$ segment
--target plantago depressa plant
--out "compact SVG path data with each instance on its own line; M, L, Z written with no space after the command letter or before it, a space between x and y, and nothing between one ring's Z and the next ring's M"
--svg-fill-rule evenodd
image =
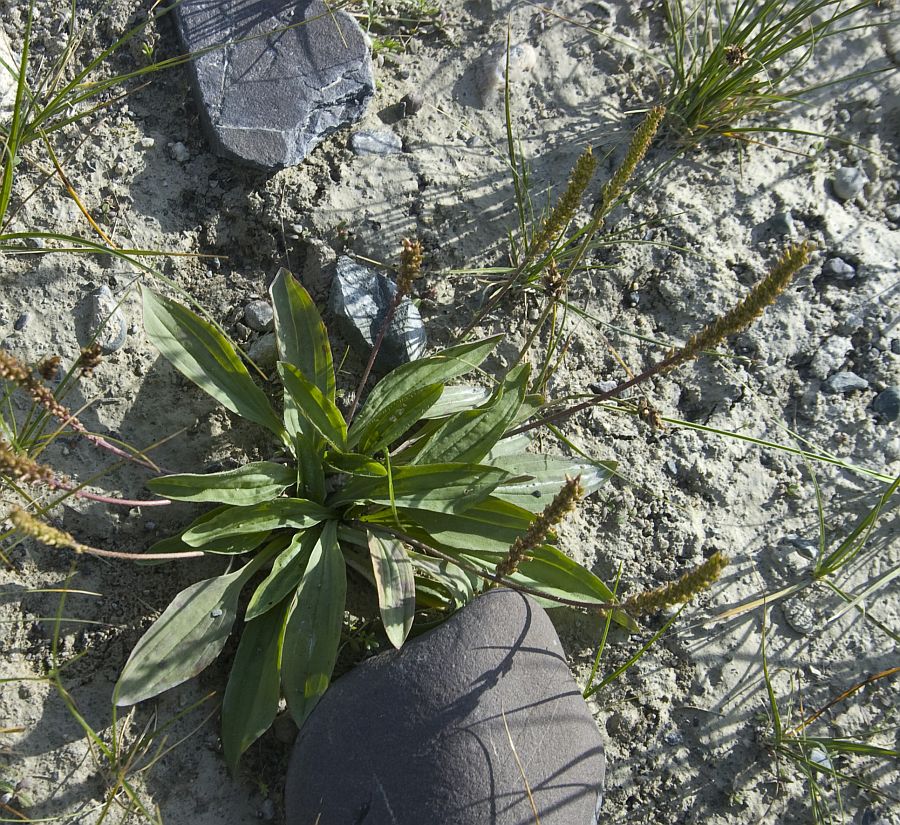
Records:
M231 411L268 429L287 457L285 464L262 460L220 473L167 475L149 481L149 488L167 499L214 504L179 535L156 544L149 553L195 552L250 557L226 574L195 583L178 594L133 650L116 687L117 704L129 705L154 696L195 676L218 656L239 618L243 620L242 634L223 700L222 738L227 762L234 769L242 752L272 724L282 693L296 722L301 725L328 686L336 658L344 616L348 565L375 585L387 638L400 648L421 609L452 610L474 596L483 579L589 605L609 605L613 595L598 578L562 553L548 530L511 569L502 564L514 543L572 478L587 496L610 477L610 466L551 455L526 453L527 437L504 436L537 410L540 401L527 393L529 367L514 367L490 394L469 386L446 386L449 382L477 367L499 342L499 336L458 345L393 370L373 388L349 425L335 403L335 375L326 331L310 297L286 270L280 270L271 288L284 394L283 415L278 416L225 337L190 310L145 288L143 294L145 325L150 339L176 368ZM253 582L247 609L239 617L239 595ZM634 621L616 610L615 619L629 626Z

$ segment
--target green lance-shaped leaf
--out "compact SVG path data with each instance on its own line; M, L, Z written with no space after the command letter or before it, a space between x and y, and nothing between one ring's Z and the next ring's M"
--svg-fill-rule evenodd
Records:
M530 372L529 365L521 365L512 370L496 390L490 403L481 408L457 413L449 418L431 438L416 458L416 463L423 464L438 462L480 462L501 438L515 418L525 398Z
M271 725L276 716L280 694L280 656L282 632L289 603L285 602L281 607L244 624L239 644L223 698L221 738L226 763L231 771L235 773L241 756Z
M331 521L326 524L310 558L286 625L282 651L282 686L289 709L297 725L301 726L328 686L338 652L346 598L346 573L344 561L337 539L337 522Z
M463 384L451 386L445 386L439 401L429 409L424 417L429 419L445 417L455 413L474 409L487 402L491 395L489 391L483 388L471 385Z
M394 468L391 476L392 488L387 479L353 478L328 501L331 506L336 507L362 501L367 501L400 507L417 508L448 513L462 512L487 497L507 476L505 472L496 468L473 464L434 464L428 465L402 466Z
M289 498L280 498L247 507L233 507L206 522L195 526L184 533L183 540L192 547L203 547L208 543L225 537L278 529L286 527L304 529L334 516L330 509L305 499Z
M304 377L318 388L327 399L333 402L335 398L335 377L330 346L324 324L309 294L286 269L280 268L270 288L270 295L273 303L276 338L281 360L294 365Z
M296 482L296 471L292 468L272 462L252 462L238 468L217 473L201 474L175 474L152 479L146 484L156 494L175 500L201 502L214 502L240 506L247 506L274 499Z
M248 603L245 619L249 621L266 612L295 591L301 580L312 552L321 534L321 524L305 530L295 533L287 547L277 556L268 575L259 585Z
M507 471L510 475L509 479L502 482L492 494L497 497L534 512L538 512L551 502L568 478L579 477L586 496L600 488L612 475L614 463L595 463L558 456L535 454L521 454L496 457L490 461L490 465Z
M454 564L445 560L435 558L409 550L408 555L415 569L420 570L429 578L438 582L445 591L453 609L463 606L474 598L476 590L480 585L481 581Z
M370 426L365 436L359 442L359 450L366 454L375 454L406 433L428 410L442 394L442 384L431 384L411 390L403 396L383 406L370 420Z
M290 448L297 460L298 476L298 495L320 503L325 499L325 478L323 461L326 448L326 443L307 420L301 417L298 412L295 420L287 424L290 434ZM290 419L286 415L286 422Z
M353 475L380 478L387 477L387 470L384 465L364 455L357 453L349 453L338 451L326 451L324 460L328 467L337 472Z
M369 439L375 418L383 408L393 404L413 391L429 385L445 383L476 368L500 341L502 336L495 336L490 338L449 348L427 358L417 360L400 366L383 378L372 390L353 422L348 435L348 443L352 447Z
M556 548L545 544L534 549L529 559L520 563L516 572L509 576L510 580L547 593L551 595L601 604L615 601L613 594L601 579ZM613 611L613 620L632 631L637 630L637 624L623 611ZM493 572L495 560L489 559L486 566L489 571ZM468 555L469 561L477 561L477 554ZM545 606L556 606L554 602L546 601Z
M255 384L231 343L211 324L180 304L142 287L144 323L148 336L166 359L186 377L231 411L265 427L283 439L284 428L261 389Z
M270 531L262 531L237 535L227 535L203 545L203 551L208 553L237 555L253 550L263 543L268 536ZM222 505L212 509L198 517L182 532L154 543L146 552L151 553L166 553L194 551L196 548L189 545L182 538L183 534L210 521L232 508L227 505ZM147 561L140 564L154 565L158 562Z
M157 695L196 676L218 656L230 633L236 616L238 597L243 586L268 558L266 554L258 554L248 565L230 574L200 581L180 592L139 641L128 659L117 684L115 693L117 705L131 705Z
M340 449L346 448L347 426L339 409L316 385L306 379L296 367L288 363L278 362L278 369L284 383L285 391L290 394L300 414L306 418L319 434L331 444Z
M413 624L416 602L415 578L412 564L402 543L395 538L377 535L369 532L367 536L378 597L381 617L388 639L398 649L402 646Z
M402 509L398 511L401 519L408 519L425 531L438 546L449 547L465 551L496 554L498 558L505 555L516 538L527 530L535 515L531 512L508 502L492 496L458 514L449 515L422 510ZM387 510L366 518L373 521L375 516L389 524L394 513Z

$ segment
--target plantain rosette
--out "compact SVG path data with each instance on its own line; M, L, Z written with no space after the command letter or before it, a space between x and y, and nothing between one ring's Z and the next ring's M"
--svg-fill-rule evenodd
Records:
M153 552L195 549L248 559L232 572L195 583L179 593L133 649L116 686L116 704L131 706L196 676L219 655L238 618L240 594L251 581L256 583L241 619L241 636L222 704L222 739L226 761L234 771L243 752L272 724L282 694L299 727L328 687L338 651L345 605L347 565L376 586L385 635L399 649L410 632L419 610L454 611L478 592L479 578L448 561L414 551L394 536L398 531L488 574L570 476L578 475L587 494L597 489L611 474L612 465L526 452L528 437L505 435L539 410L540 399L528 394L529 368L523 365L510 370L491 393L469 385L448 384L477 367L501 339L497 336L455 346L395 369L375 386L349 427L335 401L335 375L326 329L308 293L282 268L271 286L283 397L283 415L278 416L228 340L213 325L176 302L143 288L144 319L148 336L174 367L229 410L270 430L290 459L287 464L261 461L220 473L167 475L148 482L154 493L175 500L215 504L179 534L154 546ZM612 593L598 578L562 553L553 540L537 548L509 580L547 593L599 604L612 601Z

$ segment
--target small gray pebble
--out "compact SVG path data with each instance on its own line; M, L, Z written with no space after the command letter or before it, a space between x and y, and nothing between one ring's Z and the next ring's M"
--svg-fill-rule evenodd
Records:
M602 380L590 385L590 389L594 392L599 393L604 393L615 389L619 382L612 380Z
M666 745L673 747L683 744L684 740L683 736L678 730L671 730L664 734L663 738Z
M639 304L640 300L640 292L633 291L628 294L625 299L624 303L626 307L635 307Z
M818 552L818 545L815 541L808 539L796 534L790 534L785 536L785 540L809 559L815 558Z
M896 203L889 206L885 209L885 214L888 219L893 222L900 222L900 203Z
M795 237L797 233L795 222L790 211L786 211L774 214L770 220L770 226L773 232L782 236Z
M889 386L875 397L872 403L872 409L888 422L895 422L900 416L900 386Z
M823 267L823 271L843 280L850 280L854 278L856 274L855 268L839 257L828 259Z
M808 605L803 602L796 599L790 599L782 604L782 610L786 623L796 632L802 635L810 635L815 629L816 624L814 612Z
M263 370L268 370L274 367L277 360L277 345L275 333L268 333L263 335L252 344L248 352L249 357Z
M409 117L419 112L424 107L424 98L420 93L412 91L406 94L400 101L400 105L403 117Z
M890 349L892 353L896 355L900 355L900 338L892 338L890 341Z
M266 798L260 807L259 814L264 821L270 821L274 820L276 812L274 801L270 798Z
M105 354L109 354L121 348L126 341L128 325L118 300L107 285L103 285L91 294L91 313L89 327L90 333Z
M399 136L389 130L360 130L353 134L350 142L352 150L358 155L385 155L399 153L402 149L402 143Z
M190 158L190 152L184 143L180 141L171 144L170 151L171 157L176 161L180 163L186 163Z
M836 171L832 182L835 196L840 200L845 201L854 198L861 193L868 179L863 171L857 167L841 167Z
M856 391L867 389L869 385L867 380L850 371L841 371L830 376L826 381L824 386L826 390L833 393L846 394Z
M18 317L14 323L14 330L18 331L22 331L27 327L31 320L31 313L25 312Z
M273 309L268 302L261 300L256 300L247 304L244 309L244 319L247 326L256 331L263 332L268 332L272 330L274 325L274 314Z

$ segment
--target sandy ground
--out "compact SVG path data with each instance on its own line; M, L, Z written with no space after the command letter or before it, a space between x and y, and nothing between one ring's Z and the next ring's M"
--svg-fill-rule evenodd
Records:
M557 193L577 155L589 144L603 157L594 191L607 179L641 110L658 95L664 19L655 4L557 2L555 18L525 3L446 1L447 35L424 38L377 69L378 92L361 127L391 129L403 139L404 152L384 157L355 157L346 128L325 141L301 167L270 174L239 168L208 153L182 68L161 74L112 109L90 117L67 137L67 173L118 244L208 255L162 258L156 262L243 342L242 306L264 293L278 266L286 265L316 288L315 269L340 247L373 260L395 261L402 237L418 235L426 247L428 273L420 306L433 345L448 344L471 316L483 285L448 270L501 263L514 215L501 96L479 94L476 65L489 46L510 36L535 46L538 65L512 88L513 123L529 161L536 204ZM793 725L861 680L896 664L899 599L891 585L847 612L838 594L822 585L723 622L711 619L728 608L801 579L812 567L820 527L811 472L821 485L827 547L833 549L884 490L877 479L741 441L672 424L656 430L621 412L595 410L574 418L567 431L591 455L620 461L621 476L585 504L565 533L567 550L610 582L620 568L623 593L670 580L718 548L734 559L723 580L682 614L672 630L635 666L591 701L598 725L607 733L609 767L603 823L810 822L809 786L796 764L773 753L761 645L764 631L772 682L781 710ZM783 126L834 135L839 141L771 133L760 144L720 140L680 158L667 173L613 217L635 242L612 245L597 260L604 267L570 285L572 346L550 389L555 393L585 391L590 383L623 377L611 347L635 370L660 351L622 331L667 342L683 340L754 284L788 239L782 213L791 212L794 236L818 243L818 256L763 319L735 341L734 357L701 361L645 388L646 398L666 417L792 445L802 438L845 462L891 477L900 473L899 427L872 412L876 393L900 382L897 145L900 83L895 70L819 91L784 117ZM2 572L0 723L0 776L26 785L30 817L96 823L110 782L109 769L45 677L61 585L76 589L63 606L60 644L64 684L89 725L110 739L112 685L133 643L176 591L219 568L214 561L142 569L20 543ZM68 399L91 428L144 447L171 436L154 454L168 468L195 472L225 457L265 457L269 448L258 432L232 420L159 359L142 333L134 273L116 262L60 253L4 258L0 270L0 344L26 359L59 353L70 364L87 335L89 291L104 283L125 298L129 337ZM241 777L228 778L218 743L215 698L195 709L193 703L223 687L231 646L217 666L117 723L127 750L146 726L166 727L166 750L148 767L148 755L121 759L143 804L174 825L282 820L281 783L293 731L284 719L245 756ZM68 502L55 512L63 526L95 546L140 550L185 522L190 511L117 510ZM897 677L881 679L825 713L807 732L824 737L857 736L897 749ZM812 83L896 63L896 38L863 28L821 44L803 78ZM60 438L47 455L57 467L79 480L103 471L93 488L141 497L145 476L135 468L116 468L83 440ZM842 590L857 593L900 563L896 516L888 511L858 560L835 578ZM89 229L63 191L51 181L18 210L12 229ZM81 6L85 54L95 53L126 28L133 4L114 0ZM576 677L583 685L600 630L596 619L553 611ZM489 367L498 371L521 344L535 301L517 297L483 324L483 333L510 333ZM899 823L900 806L843 783L840 796L845 822ZM897 796L897 762L834 756L835 766ZM62 43L55 3L36 2L35 57L50 59ZM612 635L600 672L621 665L662 623L658 617L641 636ZM859 197L843 203L830 184L837 168L860 165L870 180ZM24 31L24 3L0 0L0 21L15 43ZM427 101L418 115L391 123L390 107L412 89ZM164 20L149 33L158 59L178 53L173 28ZM866 390L828 393L828 378L848 369L867 381ZM129 71L145 60L137 45L110 60L107 71ZM836 256L853 265L855 277L841 280L823 265ZM43 162L23 177L23 193L39 182ZM826 801L839 821L836 788L825 780ZM647 160L661 163L673 150L663 141ZM360 366L352 355L343 366L348 385ZM139 819L114 806L111 821Z

